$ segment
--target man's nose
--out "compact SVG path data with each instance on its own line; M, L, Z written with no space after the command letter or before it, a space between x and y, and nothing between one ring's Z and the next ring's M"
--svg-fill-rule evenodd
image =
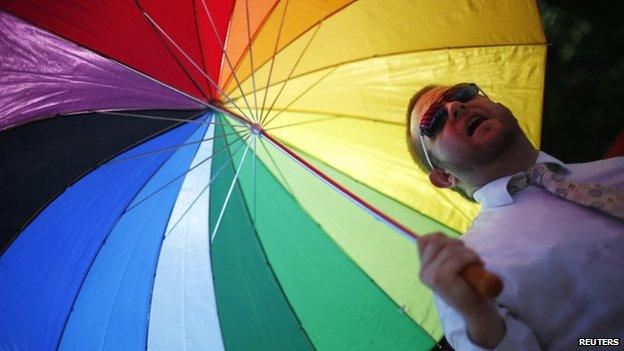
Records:
M449 118L453 121L460 119L465 111L466 111L466 107L463 103L455 101L451 101L446 106Z

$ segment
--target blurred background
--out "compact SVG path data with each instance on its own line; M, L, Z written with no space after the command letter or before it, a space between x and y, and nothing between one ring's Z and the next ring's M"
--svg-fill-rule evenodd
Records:
M624 154L624 96L624 42L624 3L615 1L538 0L546 37L549 43L547 61L543 117L542 150L566 162L582 162Z

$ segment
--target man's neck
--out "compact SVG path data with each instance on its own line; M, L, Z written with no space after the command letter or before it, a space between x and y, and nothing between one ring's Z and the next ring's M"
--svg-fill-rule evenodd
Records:
M503 177L508 176L525 171L535 163L538 155L538 151L533 146L527 138L523 135L513 146L497 157L496 162L481 167L478 174L467 175L468 181L465 182L465 190L470 194L492 181Z

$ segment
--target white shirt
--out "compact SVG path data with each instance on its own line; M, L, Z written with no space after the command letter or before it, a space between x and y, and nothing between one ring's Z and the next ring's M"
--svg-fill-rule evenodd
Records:
M578 348L578 338L620 338L620 348L624 342L624 222L599 212L558 197L537 186L530 186L511 196L506 188L511 175L490 182L475 193L474 197L481 205L481 212L463 237L465 244L475 250L485 262L486 269L500 275L504 284L503 292L496 300L507 327L506 335L495 350L572 350ZM552 162L562 165L568 172L565 179L597 183L617 189L624 189L624 157L581 164L565 164L540 151L537 162ZM447 340L457 350L483 350L468 339L463 319L437 296L435 300Z

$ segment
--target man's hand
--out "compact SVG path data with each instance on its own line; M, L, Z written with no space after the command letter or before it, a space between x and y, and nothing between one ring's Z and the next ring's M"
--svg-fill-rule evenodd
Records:
M456 310L463 318L466 323L468 335L472 342L482 347L493 348L501 341L505 334L505 324L493 301L482 296L465 282L461 274L466 267L472 264L484 265L482 261L474 251L466 247L461 240L451 238L439 232L417 238L421 264L420 279L427 285L450 306Z

